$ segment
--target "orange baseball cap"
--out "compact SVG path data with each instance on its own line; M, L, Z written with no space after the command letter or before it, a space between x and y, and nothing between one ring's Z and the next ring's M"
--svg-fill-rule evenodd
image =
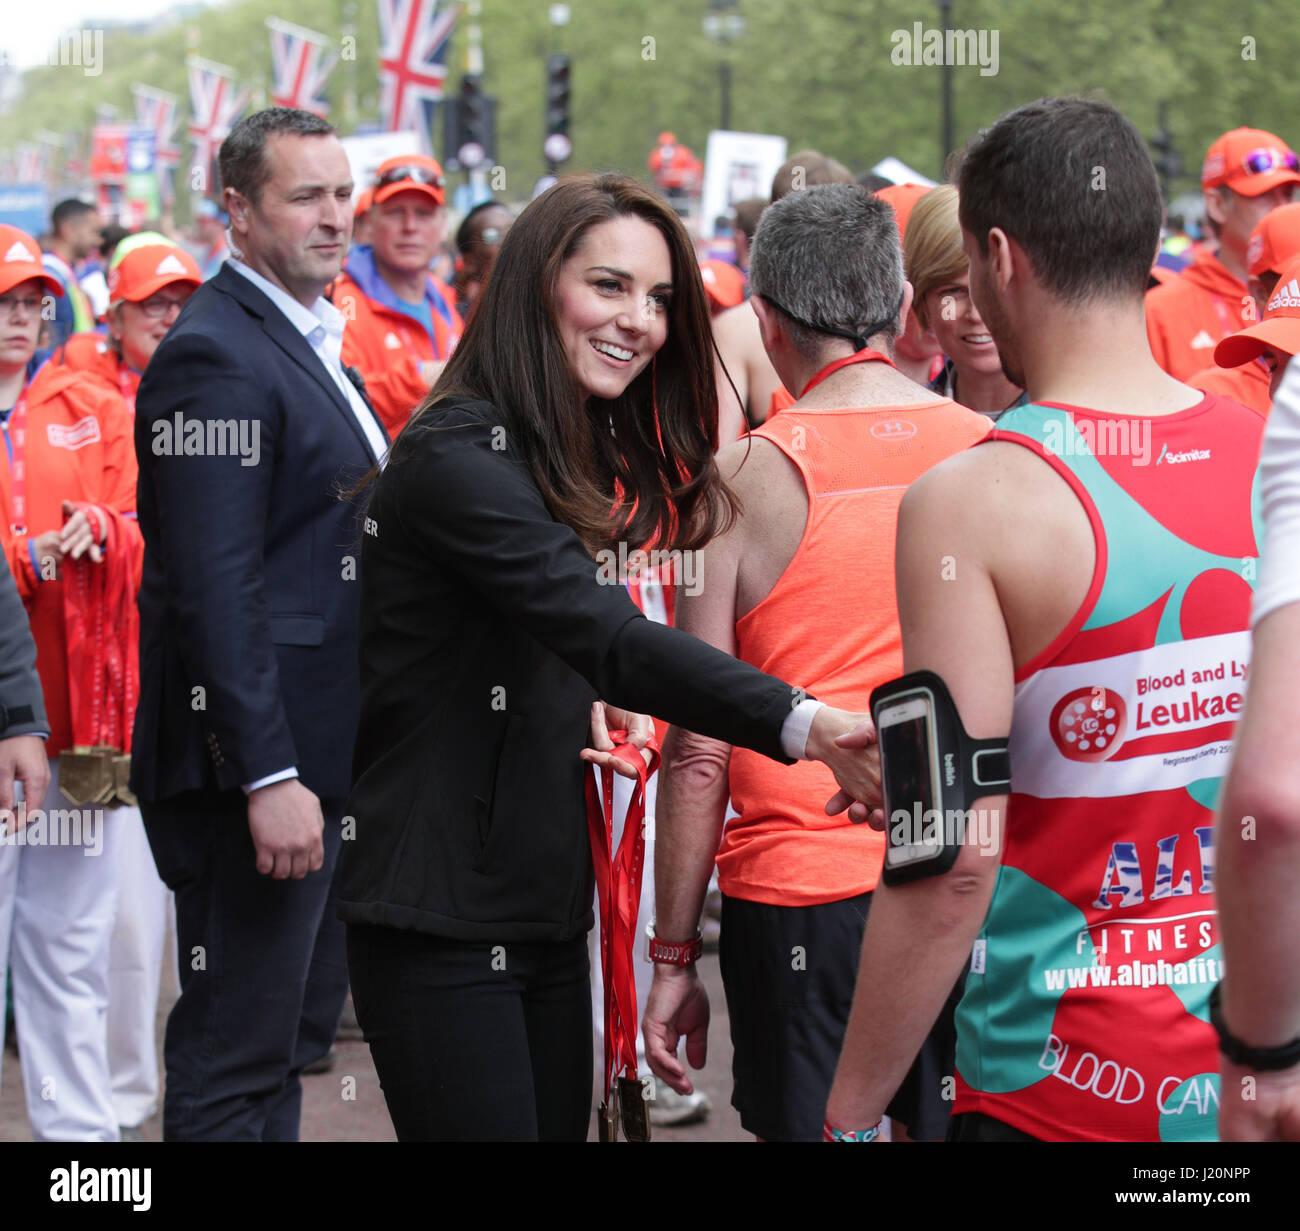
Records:
M1281 272L1278 283L1269 299L1263 320L1221 340L1214 350L1215 363L1222 367L1238 367L1262 355L1268 346L1293 356L1300 351L1300 256L1291 260Z
M361 191L357 198L354 208L354 221L362 217L374 204L374 188L368 187Z
M426 194L440 207L445 203L445 177L440 164L431 157L419 154L412 154L393 157L382 162L376 170L372 187L374 204L379 205L401 191L417 191Z
M1254 228L1249 239L1247 251L1248 272L1254 278L1265 272L1277 272L1294 257L1300 254L1300 201L1278 207L1269 212Z
M147 299L164 286L178 282L187 283L196 288L202 284L201 274L194 257L174 243L144 245L134 248L110 269L107 280L111 306L124 301L136 303Z
M1300 158L1281 138L1264 130L1240 128L1226 133L1215 141L1207 152L1201 175L1203 190L1225 185L1242 196L1254 197L1287 183L1300 185Z
M736 306L744 300L745 279L735 266L719 259L709 259L700 263L700 271L706 293L715 304L724 309Z
M61 283L42 266L40 250L34 239L24 231L11 225L0 225L0 295L23 282L32 279L41 280L47 289L60 297L65 293Z
M919 199L929 192L930 188L912 183L898 185L888 185L877 190L875 195L884 200L893 208L896 216L901 241L913 208Z

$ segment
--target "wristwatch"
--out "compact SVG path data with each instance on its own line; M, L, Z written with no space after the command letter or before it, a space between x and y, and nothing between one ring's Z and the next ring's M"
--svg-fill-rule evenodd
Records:
M658 938L655 931L656 925L653 921L646 926L647 948L647 959L654 963L684 967L692 965L698 960L703 951L702 935L698 930L693 940L682 942L666 942Z
M1221 981L1211 991L1209 1002L1210 1022L1218 1034L1220 1051L1234 1064L1257 1071L1275 1071L1289 1068L1300 1062L1300 1036L1283 1046L1272 1048L1255 1048L1245 1043L1231 1034L1224 1021L1222 1013L1221 992Z

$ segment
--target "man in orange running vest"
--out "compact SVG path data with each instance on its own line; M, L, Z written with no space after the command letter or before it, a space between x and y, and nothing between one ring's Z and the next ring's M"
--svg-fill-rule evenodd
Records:
M1242 308L1249 303L1247 246L1252 230L1271 210L1290 202L1300 179L1300 159L1282 139L1267 131L1239 128L1216 139L1207 153L1201 176L1208 226L1217 241L1217 252L1199 254L1176 281L1153 289L1146 296L1146 321L1150 346L1157 363L1177 380L1184 381L1209 365L1215 343L1242 325Z
M782 386L764 350L754 312L746 302L719 314L711 323L719 358L715 362L719 402L719 445L730 443L740 432L765 421ZM854 182L852 174L843 164L814 150L803 150L791 155L773 177L771 196L773 204L790 192L821 184ZM788 403L778 396L778 407Z
M678 627L765 670L793 672L826 704L864 705L872 689L901 671L902 653L894 599L894 536L903 489L930 466L985 437L990 422L902 376L892 361L893 341L912 294L904 279L897 226L890 206L856 185L834 184L793 193L768 208L758 226L751 269L753 302L764 346L780 379L799 395L792 406L719 454L720 467L745 510L732 530L703 549L699 593L678 589ZM667 943L691 940L715 858L724 899L721 956L735 1054L733 1099L745 1128L763 1140L816 1140L849 1010L866 912L883 863L883 835L823 811L835 783L819 766L784 765L674 727L665 741L656 814L656 935ZM683 1094L692 1086L675 1052L683 1034L692 1066L704 1064L708 997L692 966L658 965L644 1018L647 1058L655 1075ZM936 1080L894 1110L916 1135L938 1136L947 1117ZM721 832L728 793L738 814Z
M353 246L331 298L347 319L342 348L342 363L360 370L370 399L390 436L395 437L435 382L464 327L454 305L454 291L428 271L439 249L445 228L444 179L440 165L430 157L414 154L387 159L376 169L372 206L368 211L370 244Z
M1243 308L1243 328L1262 319L1279 281L1281 272L1294 258L1300 257L1300 201L1274 209L1257 225L1251 235L1247 250L1249 291L1254 303ZM1264 415L1268 414L1271 404L1269 356L1264 355L1233 361L1240 366L1226 366L1220 361L1221 351L1216 347L1214 364L1187 380L1194 388L1232 398Z

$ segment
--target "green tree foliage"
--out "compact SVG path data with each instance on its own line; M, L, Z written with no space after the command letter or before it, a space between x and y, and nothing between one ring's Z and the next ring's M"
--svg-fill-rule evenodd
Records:
M486 90L498 97L498 153L511 197L522 197L545 168L541 155L545 56L563 50L573 57L573 167L614 168L642 176L657 133L667 128L701 154L720 115L719 63L731 64L733 128L784 134L793 149L816 146L860 171L891 153L935 178L941 175L940 103L943 68L892 62L892 32L939 26L939 6L918 0L738 0L747 31L726 49L703 36L704 0L571 0L568 26L550 27L547 0L482 0ZM1300 141L1294 74L1300 59L1300 29L1292 0L1239 0L1227 9L1213 0L1098 0L1066 7L1047 0L954 0L950 16L954 27L998 32L998 72L984 75L976 65L951 69L957 145L1011 107L1044 94L1098 90L1121 107L1147 136L1154 133L1161 101L1186 170L1176 189L1195 189L1203 150L1218 133L1241 124L1277 130L1293 143ZM13 146L41 130L87 133L100 106L110 104L124 120L133 115L130 85L138 80L174 92L189 106L185 59L189 50L234 67L261 103L270 84L270 52L264 18L274 14L355 44L355 59L344 59L330 81L331 116L348 132L378 122L377 19L373 0L249 0L194 12L152 32L107 30L102 74L89 77L76 67L39 67L24 74L22 94L0 118L0 148ZM449 95L463 70L466 19L462 16L449 57Z

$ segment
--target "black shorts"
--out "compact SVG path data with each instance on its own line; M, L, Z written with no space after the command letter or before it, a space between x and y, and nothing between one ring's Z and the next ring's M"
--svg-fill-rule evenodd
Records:
M863 935L871 893L831 903L806 907L785 907L723 897L720 960L733 1039L733 1103L746 1130L767 1141L820 1141L825 1110L851 1008ZM941 1138L946 1130L950 1103L953 1059L952 1009L956 1000L951 998L887 1113L907 1126L912 1136L924 1139Z
M1041 1140L983 1113L964 1113L952 1117L946 1139L950 1142L1031 1142Z

